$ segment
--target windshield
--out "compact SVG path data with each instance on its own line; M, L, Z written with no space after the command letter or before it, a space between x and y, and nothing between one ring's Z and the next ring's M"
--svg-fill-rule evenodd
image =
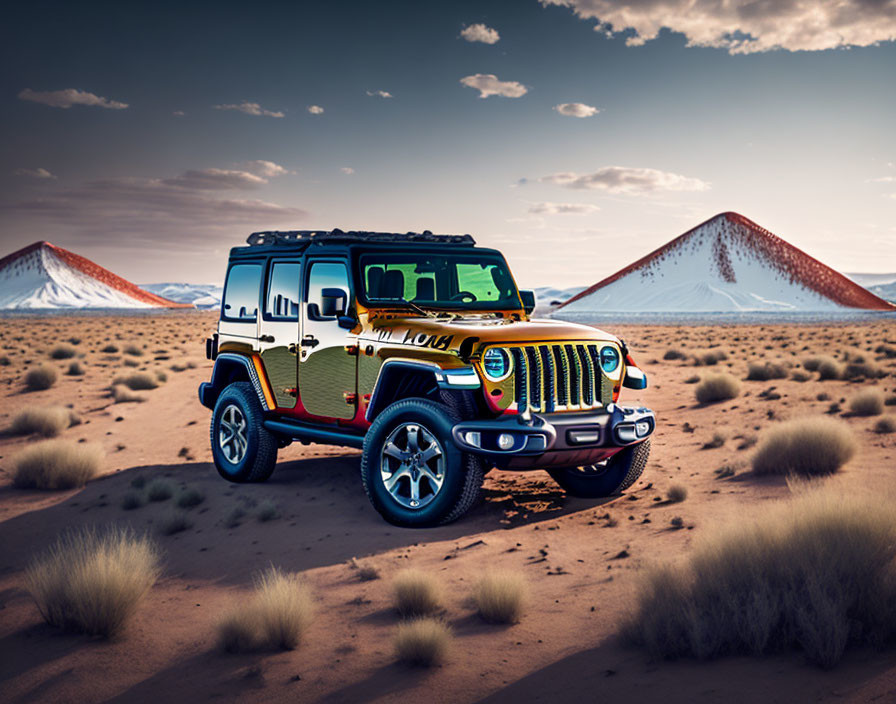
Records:
M517 309L521 306L518 292L503 257L488 253L465 254L443 253L433 254L424 252L409 254L383 252L363 255L360 260L362 281L366 300L372 304L400 303L403 299L421 307L455 309L484 310Z

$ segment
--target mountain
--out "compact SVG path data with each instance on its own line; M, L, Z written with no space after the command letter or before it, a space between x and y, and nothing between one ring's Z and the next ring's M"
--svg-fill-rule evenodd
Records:
M896 273L882 274L848 273L845 275L878 296L888 301L896 303Z
M850 308L894 311L896 307L739 214L727 212L713 217L621 270L586 289L559 307L564 312L592 312L615 311L646 312L829 311Z
M216 308L220 305L224 287L212 284L164 283L142 284L141 286L144 290L179 303L189 304L202 309Z
M81 256L42 240L0 259L0 309L112 308L175 308L192 306L172 301L145 290Z

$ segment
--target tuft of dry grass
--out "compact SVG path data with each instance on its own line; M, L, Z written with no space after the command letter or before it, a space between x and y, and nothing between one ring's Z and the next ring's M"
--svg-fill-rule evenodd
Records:
M881 434L888 434L896 432L896 419L890 416L888 416L878 420L873 427L874 432Z
M118 385L123 385L130 389L135 391L144 390L150 390L158 387L158 382L150 374L144 373L137 373L122 377L118 377L113 380L113 386Z
M451 643L452 635L450 628L441 620L429 617L421 617L399 624L395 639L395 652L397 660L405 665L428 667L439 664L444 661Z
M473 586L473 598L480 616L485 620L492 623L510 624L518 623L522 616L528 596L528 586L524 577L518 573L506 571L493 571L484 575Z
M873 388L869 388L861 391L850 399L849 404L849 410L854 414L860 416L873 416L882 414L884 409L884 397L883 392L879 389Z
M53 386L57 380L58 374L55 368L44 365L27 371L24 379L26 387L31 391L46 390Z
M203 502L205 498L203 494L197 489L193 487L182 490L176 500L177 507L186 508L191 508L196 506Z
M634 612L623 629L623 634L658 657L687 656L709 658L727 654L766 654L797 646L822 667L834 667L849 645L882 644L896 635L896 506L888 496L860 497L823 485L804 487L788 502L763 510L753 524L734 523L727 529L707 534L686 563L655 568L645 576Z
M310 590L297 574L286 573L273 566L256 576L254 590L248 601L243 600L222 618L218 624L219 645L228 652L283 649L292 650L299 645L313 618L314 606Z
M85 370L84 366L81 362L76 360L71 362L67 370L66 374L70 376L81 376L85 374Z
M114 385L111 390L112 397L115 403L142 402L146 400L144 396L135 393L125 386L123 385Z
M669 361L676 360L685 359L686 355L681 351L677 349L670 349L665 352L663 356L663 360Z
M788 368L781 364L770 362L761 363L757 362L750 362L748 366L747 380L752 381L766 381L774 379L782 379L788 377Z
M168 536L190 529L194 524L192 520L184 511L173 511L160 521L159 526L159 530L162 535Z
M679 503L685 501L688 495L688 490L684 485L678 484L674 484L667 490L667 500L671 503Z
M856 450L856 443L847 425L834 419L822 417L811 417L787 421L774 426L762 435L752 462L753 471L759 475L776 474L780 475L795 474L803 476L826 475L835 472L853 456Z
M50 353L50 357L55 360L61 360L70 359L76 356L77 352L75 348L70 345L64 344L60 344L53 348Z
M33 561L25 573L25 583L45 622L60 628L97 636L110 637L120 633L160 574L158 551L151 541L126 530L115 529L102 533L87 529L64 535L45 553Z
M695 389L696 398L699 403L706 404L719 402L736 398L740 392L740 383L733 375L723 372L721 373L711 373L705 375Z
M819 380L836 380L842 378L844 371L844 366L832 358L828 357L824 357L820 359L816 368L819 374Z
M435 578L428 574L412 569L406 569L397 573L393 580L393 599L396 610L404 617L422 616L436 611L440 606L441 591L438 583Z
M712 438L703 444L702 449L717 449L725 445L727 438L725 433L718 431L713 433Z
M12 463L13 482L15 487L54 490L68 489L82 486L98 474L104 456L98 445L82 444L60 439L42 441L26 448L13 458Z
M132 344L128 344L123 347L122 352L127 355L136 356L143 356L145 351L136 345Z
M146 494L149 501L154 502L159 502L167 500L173 496L174 490L172 483L163 479L154 479L146 486Z
M57 436L72 424L72 413L61 405L41 408L28 408L18 412L12 419L9 432L16 435L27 435L36 434L48 438Z

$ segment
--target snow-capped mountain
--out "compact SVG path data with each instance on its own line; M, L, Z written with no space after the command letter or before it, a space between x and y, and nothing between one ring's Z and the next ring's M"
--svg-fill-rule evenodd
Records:
M145 290L173 301L180 303L189 304L201 309L215 308L220 306L223 290L222 286L211 284L167 283L157 283L153 284L144 284L140 286Z
M880 297L891 302L896 302L896 273L873 274L857 273L847 273L846 276Z
M111 308L155 308L190 307L146 291L89 260L48 242L42 241L28 246L0 260L0 309Z
M728 211L711 218L623 269L581 292L559 307L561 313L617 311L644 312L720 312L761 311L822 312L849 308L893 311L896 307L739 214Z

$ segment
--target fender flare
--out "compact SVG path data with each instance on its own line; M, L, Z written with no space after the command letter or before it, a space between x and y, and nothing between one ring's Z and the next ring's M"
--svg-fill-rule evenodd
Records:
M226 386L236 380L248 380L253 386L263 410L268 411L273 410L264 391L264 383L260 376L253 358L241 354L231 353L219 353L215 361L210 382L201 383L198 390L199 399L203 406L213 410L218 397Z
M397 374L412 374L421 375L425 378L431 378L435 387L442 390L450 390L475 389L480 387L479 376L472 367L463 367L456 369L444 369L434 362L404 358L390 358L385 361L379 371L365 415L367 421L372 423L376 416L396 399L389 394L394 390L393 380Z

